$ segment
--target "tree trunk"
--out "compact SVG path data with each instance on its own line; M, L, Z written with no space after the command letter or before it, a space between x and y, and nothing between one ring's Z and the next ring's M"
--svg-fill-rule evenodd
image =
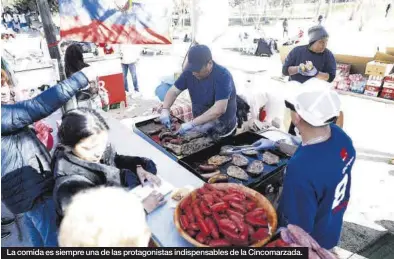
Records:
M363 0L359 0L355 2L351 14L349 18L349 21L352 21L358 13L360 11L361 7L363 4Z
M327 19L327 18L331 16L333 3L333 0L329 0L328 5L325 16L326 21Z
M316 12L316 16L317 18L320 14L322 4L323 0L319 0L318 3L317 9Z

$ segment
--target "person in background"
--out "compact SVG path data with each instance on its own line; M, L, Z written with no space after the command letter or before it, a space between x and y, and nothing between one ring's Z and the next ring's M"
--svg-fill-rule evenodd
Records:
M59 128L59 144L54 153L52 163L52 167L55 177L55 186L53 194L57 213L61 221L65 211L73 196L83 190L100 186L113 186L126 187L131 189L141 184L145 186L146 182L159 186L161 183L160 179L156 175L157 170L155 163L151 160L146 158L118 155L108 142L109 132L109 126L103 117L95 110L84 108L72 110L64 115L62 119L62 123ZM148 213L164 203L163 195L154 193L147 197L143 202L144 206Z
M283 25L283 38L285 38L285 34L287 38L288 36L288 20L289 19L285 18L282 25Z
M335 79L336 73L336 61L334 56L331 51L327 47L328 39L329 35L323 26L314 26L309 29L308 33L309 39L309 45L298 46L291 50L286 59L282 68L282 72L285 76L289 76L289 80L303 83L312 78L317 78L331 83ZM289 133L295 135L294 126L292 123L289 129Z
M391 8L391 3L389 3L386 8L386 11L385 18L389 17L388 16L388 14Z
M331 249L337 245L339 240L343 222L343 217L350 198L351 174L352 167L356 158L356 153L351 138L340 128L331 122L340 114L340 100L338 95L335 91L330 89L330 85L325 81L318 79L311 79L298 88L297 93L286 99L285 104L291 111L292 122L298 128L301 135L302 142L288 163L285 173L283 189L278 208L279 222L280 226L291 224L299 226L308 233L325 249Z
M13 18L10 12L6 12L5 15L5 21L7 24L7 28L12 29L13 29Z
M97 76L94 68L85 68L80 72L76 73L69 78L50 88L34 98L29 100L21 101L11 104L1 104L1 195L2 201L13 214L23 214L31 242L36 247L57 246L57 236L56 215L52 197L52 192L54 184L53 174L50 168L50 155L47 150L37 138L35 132L29 127L34 123L47 117L67 103L78 91L89 85L89 81L95 80ZM2 58L2 68L7 72L8 67Z
M67 78L84 68L89 66L84 60L82 47L78 44L73 44L68 46L65 52L65 58L64 56L65 64L65 72ZM83 91L77 94L77 100L80 101L86 100L86 98L91 100L94 108L97 108L107 110L109 104L109 100L108 91L101 85L96 81L91 83L89 90Z
M323 17L324 16L320 15L318 17L318 25L322 25Z
M99 187L80 192L73 197L71 203L67 208L59 232L59 246L64 247L148 247L149 241L151 237L151 233L147 223L143 207L140 201L133 194L122 188L110 187Z
M127 75L128 75L128 71L130 71L133 83L134 88L135 96L140 96L139 92L138 77L137 79L136 65L139 59L140 54L142 50L140 46L131 44L121 44L120 47L121 60L123 73L125 91L130 94L131 92L129 89Z
M231 73L225 68L219 65L212 60L212 55L210 49L204 45L196 45L189 50L187 63L185 69L175 83L166 94L160 117L162 123L170 128L170 109L176 99L182 91L188 89L192 103L193 120L182 124L178 134L184 134L187 132L199 127L209 129L213 134L223 138L235 134L237 125L237 119L236 114L237 110L236 91L233 79Z
M13 27L12 27L15 32L18 33L20 32L20 27L21 29L20 24L19 17L18 13L14 12L16 13L13 13Z
M27 23L26 16L23 12L22 13L18 15L18 16L20 23L20 27L22 31L27 32L28 28L29 28Z

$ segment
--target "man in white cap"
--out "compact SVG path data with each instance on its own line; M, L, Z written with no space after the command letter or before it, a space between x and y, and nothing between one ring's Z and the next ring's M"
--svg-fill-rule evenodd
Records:
M298 225L311 235L323 248L330 249L337 245L339 240L345 211L350 197L351 171L356 155L351 138L340 128L332 123L340 112L340 100L338 94L330 88L327 82L317 79L312 79L305 82L295 95L285 101L286 107L290 109L292 121L301 134L302 143L288 163L285 175L283 190L278 210L279 214L279 223L283 226L290 224Z

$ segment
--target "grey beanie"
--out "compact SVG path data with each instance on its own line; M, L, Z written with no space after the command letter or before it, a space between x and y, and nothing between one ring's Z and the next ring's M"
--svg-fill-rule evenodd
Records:
M316 26L311 27L308 31L309 40L309 44L311 44L317 41L327 37L329 36L327 32L323 26L318 25Z

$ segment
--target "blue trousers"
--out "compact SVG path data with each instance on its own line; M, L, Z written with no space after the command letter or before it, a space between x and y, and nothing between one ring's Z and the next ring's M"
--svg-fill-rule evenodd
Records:
M24 214L25 223L29 233L30 240L34 247L58 247L57 237L58 231L56 223L56 213L54 203L52 198L44 198L41 202L37 202L32 209Z
M139 91L137 76L136 71L136 67L135 63L130 63L132 64L122 64L123 75L124 81L124 85L125 91L129 92L127 76L128 75L128 71L130 71L133 82L134 88L135 91Z

